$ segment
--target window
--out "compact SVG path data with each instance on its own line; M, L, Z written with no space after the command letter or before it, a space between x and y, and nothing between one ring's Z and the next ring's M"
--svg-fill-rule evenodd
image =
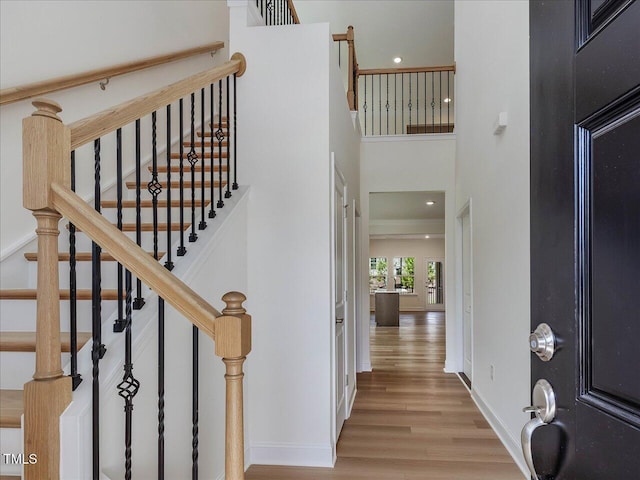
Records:
M443 295L443 271L442 262L436 261L427 261L427 304L432 305L444 304Z
M413 257L394 257L394 290L403 293L414 293L414 276L415 268L414 270L415 258Z
M374 293L378 290L386 290L388 270L387 263L387 259L383 257L374 257L370 259L370 273L369 277L370 293Z

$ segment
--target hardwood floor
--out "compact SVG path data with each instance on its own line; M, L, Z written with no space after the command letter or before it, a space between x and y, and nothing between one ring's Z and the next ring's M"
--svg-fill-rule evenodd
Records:
M523 476L490 427L479 412L457 376L443 373L445 351L444 316L442 312L401 313L400 327L371 327L371 351L373 372L358 374L358 392L351 416L345 423L338 445L338 459L334 469L268 466L253 466L247 471L246 480L480 480L522 480Z

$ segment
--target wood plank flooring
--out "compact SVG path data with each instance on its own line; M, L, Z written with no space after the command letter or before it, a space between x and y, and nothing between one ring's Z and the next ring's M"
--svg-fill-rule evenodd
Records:
M358 374L358 391L351 416L345 423L338 445L338 459L334 469L252 465L246 475L246 480L498 480L522 480L523 476L490 427L479 412L457 376L443 373L445 351L444 316L442 312L401 313L400 327L371 327L371 351L373 372Z

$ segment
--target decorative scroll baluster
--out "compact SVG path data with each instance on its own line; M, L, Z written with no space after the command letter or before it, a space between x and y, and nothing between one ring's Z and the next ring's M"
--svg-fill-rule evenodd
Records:
M192 480L198 480L198 461L199 451L198 453L199 440L198 436L199 434L199 331L197 327L193 325L192 330Z
M367 131L367 82L367 78L365 75L364 80L364 101L363 105L364 115L364 127L365 135L366 137Z
M226 181L226 187L225 198L230 198L232 195L230 191L230 169L229 146L230 122L230 94L229 90L230 86L230 80L228 76L226 78L226 121L227 153L226 166L227 170ZM220 158L222 158L222 141L219 148ZM222 172L220 170L219 178L222 182Z
M174 267L172 260L172 222L171 185L171 105L166 105L166 165L167 169L166 180L167 187L166 191L167 211L167 258L165 262L165 267L171 271Z
M131 331L132 321L132 275L130 271L126 270L125 275L125 288L126 292L125 303L125 348L124 373L122 381L117 386L119 395L124 399L125 423L125 480L131 480L132 438L132 423L133 399L139 390L140 382L133 375L132 348L132 335Z
M233 165L234 175L233 190L238 190L237 175L237 136L238 138L237 129L237 112L236 79L236 75L234 72L233 77L233 131L232 135L233 141Z
M378 75L379 85L378 84L379 105L379 135L382 135L382 127L381 129L382 123L382 98L381 79L381 75Z
M179 126L180 132L179 136L180 142L179 151L180 155L179 172L179 187L180 231L179 235L180 239L180 243L177 252L177 256L184 256L187 250L186 249L184 239L184 139L184 111L183 100L182 97L179 101Z
M154 110L152 114L152 178L147 187L149 192L152 196L153 229L153 254L155 259L159 260L158 253L158 196L162 190L162 186L158 180L157 161L157 114Z
M416 72L416 88L415 86L416 94L416 114L417 116L416 121L416 125L419 126L420 124L420 101L419 97L420 93L419 84L419 74L420 73Z
M122 166L122 130L117 128L116 135L116 193L117 227L122 232L122 185L123 181ZM123 306L124 301L123 294L123 267L119 262L117 265L118 306L117 304L118 318L114 321L113 332L121 332L124 330L126 321L124 317Z
M401 103L402 107L401 126L402 133L406 133L404 127L405 123L404 116L404 73L402 73L401 76Z
M218 88L219 98L218 106L219 108L219 123L215 135L218 142L218 165L219 179L218 186L219 198L216 207L221 209L224 205L222 198L222 192L223 188L222 181L222 144L225 138L224 131L222 127L223 118L222 113L222 80L219 80ZM212 172L213 170L213 153L212 155ZM212 182L212 195L213 193L213 180ZM213 194L212 196L212 204L213 202ZM212 143L213 145L213 138Z
M78 372L77 359L77 283L76 260L76 228L74 224L70 222L69 225L69 279L70 297L69 301L70 309L70 376L72 379L72 388L75 392L82 380L81 376ZM76 186L75 151L72 151L70 159L71 165L71 190L75 192Z
M390 75L386 74L386 106L385 104L386 112L386 133L388 136L389 132L389 110L390 106L389 101L389 76Z
M141 122L138 118L135 123L135 144L136 180L136 241L137 245L142 246L141 218L141 130ZM142 283L140 279L136 279L136 290L137 294L133 304L133 309L138 310L144 306L145 302L142 296Z
M198 226L199 230L204 230L207 226L205 219L205 193L206 189L205 170L206 161L205 154L205 134L206 130L205 123L205 89L201 88L201 128L202 134L201 141L201 155L202 161L200 166L201 174L201 218ZM211 197L211 203L215 200ZM214 161L211 158L211 163ZM213 141L212 137L210 141Z
M214 130L215 126L214 113L214 105L215 101L214 90L214 84L210 84L210 106L211 118L209 126L210 126L210 196L211 200L209 213L208 214L209 218L214 218L216 215L214 208L215 188L214 178L215 174L214 169ZM222 115L219 111L220 122L222 119ZM220 208L219 204L217 207Z
M195 149L195 93L191 93L191 144L189 153L187 155L188 162L190 163L191 181L191 232L189 236L189 242L195 242L198 237L196 231L195 210L196 206L195 195L195 166L198 161L198 156ZM205 139L203 135L200 142L204 143Z
M164 423L165 417L165 387L164 383L165 371L165 315L164 300L161 298L158 299L158 389L158 439L157 452L158 460L158 480L164 480L164 460L165 448L164 435L165 427Z
M409 75L409 98L408 102L409 120L409 128L411 127L412 123L412 76L410 72Z
M432 99L431 103L432 115L432 125L435 126L435 81L434 72L431 72L431 84L432 88L431 95Z
M450 119L450 105L451 101L450 90L450 80L451 72L447 72L447 97L449 100L447 103L447 130L448 132L451 124Z
M106 349L101 340L101 247L92 241L92 337L93 341L92 350L92 376L93 380L92 387L92 420L93 480L99 480L100 476L100 407L99 362L106 353ZM100 171L101 145L100 138L94 141L94 209L100 213L101 207Z

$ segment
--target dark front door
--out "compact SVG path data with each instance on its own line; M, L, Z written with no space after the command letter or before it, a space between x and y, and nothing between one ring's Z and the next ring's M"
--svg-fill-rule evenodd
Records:
M541 323L547 323L556 336L554 354L547 362L531 354L532 387L539 379L546 379L555 394L556 406L553 417L532 432L533 464L540 479L569 480L640 480L640 1L608 0L535 0L530 3L531 105L531 313L532 331Z

